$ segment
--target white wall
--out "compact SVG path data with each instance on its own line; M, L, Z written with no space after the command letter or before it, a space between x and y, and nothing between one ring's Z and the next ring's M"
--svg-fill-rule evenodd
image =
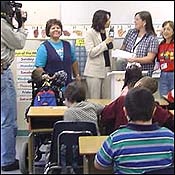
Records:
M28 13L28 18L26 22L26 25L45 25L47 20L51 18L55 18L60 19L61 15L60 5L60 1L15 1L22 3L22 9Z
M173 20L174 22L174 1L60 1L61 3L61 14L62 22L65 24L91 24L92 19L93 15L96 10L103 9L111 12L112 16L111 21L112 24L124 24L131 23L133 22L133 18L136 12L143 10L151 11L150 12L151 14L153 19L153 23L156 24L160 24L165 20Z
M164 22L162 21L169 20L174 20L174 1L15 1L24 4L22 8L28 12L28 19L26 24L37 24L45 25L46 21L51 18L57 18L62 20L63 24L91 24L92 18L95 11L101 9L107 10L111 12L112 16L111 20L112 24L125 24L132 23L133 21L134 14L139 11L144 10L150 11L153 19L153 24L160 24Z

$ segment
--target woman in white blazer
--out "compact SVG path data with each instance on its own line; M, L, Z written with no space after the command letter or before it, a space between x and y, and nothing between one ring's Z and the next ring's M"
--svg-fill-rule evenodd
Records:
M84 76L86 76L86 80L88 88L89 98L99 98L97 99L103 98L103 89L105 80L107 76L107 72L111 71L111 62L112 64L111 55L111 51L113 48L113 37L109 37L107 33L106 32L106 28L109 28L111 13L103 10L99 10L94 13L92 22L92 26L90 30L88 31L87 32L85 40L85 46L87 54L87 59L84 72Z

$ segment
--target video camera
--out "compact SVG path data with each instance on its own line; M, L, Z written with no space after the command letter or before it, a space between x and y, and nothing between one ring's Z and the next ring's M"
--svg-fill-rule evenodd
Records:
M22 3L18 3L14 1L10 1L11 6L17 8L22 8Z
M15 17L15 19L18 23L18 28L19 28L23 25L21 24L27 20L27 12L24 13L26 13L26 17L22 17L21 13L22 3L18 3L14 1L1 1L1 17L5 18L14 28L17 28L13 26L12 22L12 18Z

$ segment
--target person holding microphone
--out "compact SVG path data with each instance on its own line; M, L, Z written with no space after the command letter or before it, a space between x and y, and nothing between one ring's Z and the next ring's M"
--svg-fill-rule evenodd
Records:
M114 46L113 44L114 38L110 36L108 36L106 29L109 28L110 24L111 13L107 11L103 10L97 10L94 14L93 16L91 29L87 32L85 39L85 46L87 54L87 60L85 65L84 76L86 76L86 80L88 88L89 98L97 98L95 99L105 98L105 84L107 84L107 72L111 71L112 63L111 56L111 52Z

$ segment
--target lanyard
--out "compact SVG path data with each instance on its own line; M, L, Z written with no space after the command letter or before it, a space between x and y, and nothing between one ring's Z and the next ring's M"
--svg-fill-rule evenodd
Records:
M132 51L133 53L135 49L141 41L145 38L146 34L136 43L137 44L133 43L135 44L132 49ZM137 38L136 38L135 43L137 39ZM138 35L136 36L138 37Z

